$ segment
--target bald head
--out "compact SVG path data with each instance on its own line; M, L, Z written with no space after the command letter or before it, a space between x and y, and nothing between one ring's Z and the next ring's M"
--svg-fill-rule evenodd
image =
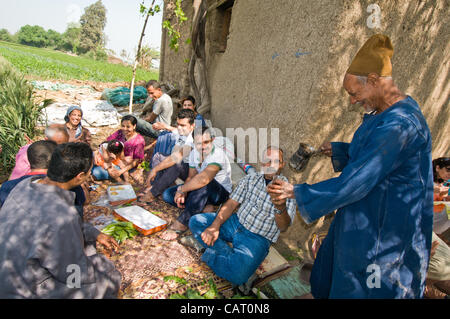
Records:
M45 132L45 136L47 140L49 140L53 141L58 144L63 144L68 142L69 140L69 135L67 131L66 126L63 124L51 124L46 128Z

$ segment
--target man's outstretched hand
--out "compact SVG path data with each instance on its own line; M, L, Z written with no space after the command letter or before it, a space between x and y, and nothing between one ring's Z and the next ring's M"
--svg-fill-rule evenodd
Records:
M290 198L295 198L294 191L294 186L288 182L277 179L268 185L266 189L270 196L273 202L278 204L279 203L281 204L283 199Z
M107 235L103 233L100 233L97 237L97 242L99 243L111 251L118 252L119 248L119 245L115 239L111 236Z
M331 142L324 142L319 148L319 149L321 152L323 154L330 157L332 156L332 151Z

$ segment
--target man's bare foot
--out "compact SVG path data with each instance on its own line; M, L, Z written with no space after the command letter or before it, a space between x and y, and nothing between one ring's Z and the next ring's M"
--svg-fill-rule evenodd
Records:
M202 212L205 213L215 212L216 211L214 206L210 204L209 204L205 206Z
M171 241L172 241L178 238L180 234L181 234L186 231L187 231L188 228L184 225L179 222L180 221L175 221L171 226L170 228L161 233L159 237L164 240Z
M151 192L149 192L139 197L139 201L144 202L149 202L149 203L154 201L156 199Z
M141 197L145 195L150 192L150 191L152 187L152 185L151 185L147 187L138 194L138 197Z

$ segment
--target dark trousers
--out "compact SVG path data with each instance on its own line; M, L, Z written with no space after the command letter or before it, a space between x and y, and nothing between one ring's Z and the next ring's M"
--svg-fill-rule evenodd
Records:
M219 205L228 200L229 192L219 183L214 178L209 184L199 189L188 192L185 201L185 207L181 213L177 220L184 225L188 226L191 217L202 212L207 204L215 205ZM163 200L172 205L178 207L174 201L174 198L178 185L168 188L163 194Z
M189 170L189 166L187 163L181 162L161 171L157 173L152 185L151 191L152 195L156 197L160 195L175 182L178 177L184 181L188 176Z

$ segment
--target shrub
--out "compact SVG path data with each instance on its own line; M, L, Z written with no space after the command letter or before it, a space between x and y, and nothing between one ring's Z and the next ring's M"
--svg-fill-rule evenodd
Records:
M34 138L36 123L42 109L50 104L52 101L48 100L38 103L33 96L33 88L23 76L15 70L4 58L0 56L0 143L3 149L0 155L2 166L2 170L5 172L9 171L15 164L15 156L20 147L26 144L24 133L26 133L30 138Z

